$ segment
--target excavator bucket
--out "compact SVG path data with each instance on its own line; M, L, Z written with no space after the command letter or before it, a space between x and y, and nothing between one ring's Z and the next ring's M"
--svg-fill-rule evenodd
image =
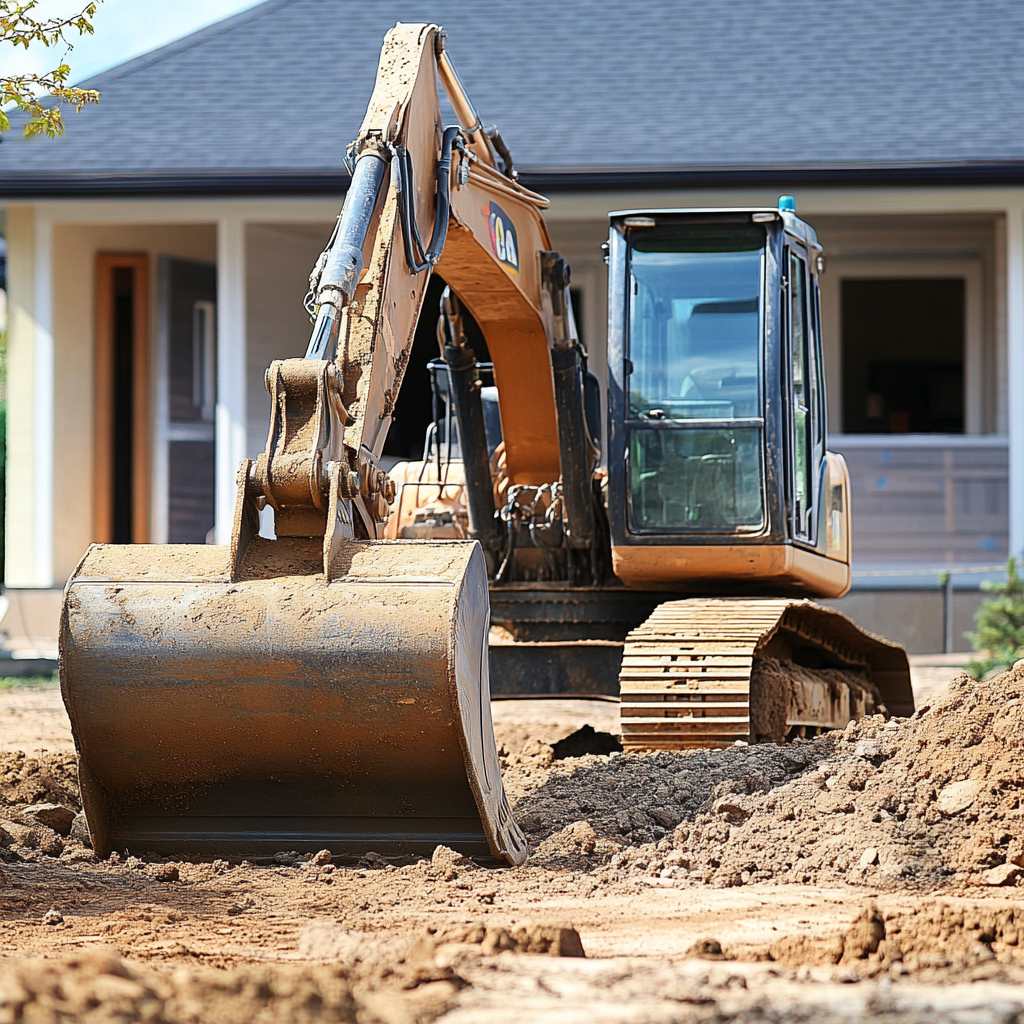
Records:
M489 613L487 582L481 550L473 541L344 541L324 573L320 544L313 538L255 539L232 568L232 550L224 546L91 546L67 587L61 627L60 683L78 748L83 802L96 851L260 858L282 851L329 850L352 859L373 851L388 857L427 855L441 843L477 858L515 864L526 858L526 844L512 816L501 782L490 715L487 648Z

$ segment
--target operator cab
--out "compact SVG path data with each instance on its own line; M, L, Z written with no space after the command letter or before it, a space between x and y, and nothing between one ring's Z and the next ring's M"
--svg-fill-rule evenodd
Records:
M759 580L775 591L840 595L849 587L849 536L846 470L841 457L826 452L826 410L820 324L819 276L824 262L814 229L797 216L789 196L775 209L627 211L610 214L609 263L609 499L614 571L626 584L654 586L685 581L725 588L741 582L745 593Z

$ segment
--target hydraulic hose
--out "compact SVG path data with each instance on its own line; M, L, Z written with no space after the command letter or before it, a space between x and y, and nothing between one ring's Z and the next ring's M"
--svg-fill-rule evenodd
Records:
M446 240L450 209L450 180L452 151L457 139L461 139L461 129L457 126L449 126L443 133L440 157L438 161L436 179L436 202L433 228L429 246L425 248L419 230L416 214L412 158L404 146L396 148L398 199L405 255L408 266L413 273L419 273L432 267L440 257Z

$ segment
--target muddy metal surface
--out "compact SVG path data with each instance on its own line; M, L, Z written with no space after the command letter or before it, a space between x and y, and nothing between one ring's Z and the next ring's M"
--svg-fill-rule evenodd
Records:
M487 575L479 544L462 541L427 541L408 546L382 542L336 545L325 575L322 549L304 536L270 542L251 536L239 549L206 545L93 545L68 583L61 622L61 686L79 751L82 794L97 854L193 851L255 859L273 855L284 845L313 854L324 847L356 854L370 848L391 856L428 856L438 844L454 845L479 859L520 864L528 854L502 789L486 702ZM221 578L208 578L219 558Z
M615 725L615 705L598 701L508 701L496 705L495 716L508 790L535 850L527 866L486 870L441 849L431 859L394 867L373 858L349 868L285 851L270 865L125 859L97 862L60 809L77 810L73 761L55 690L21 690L0 694L0 1020L185 1021L683 1021L1024 1021L1024 905L1019 896L1019 728L1024 718L1024 681L1011 676L983 691L962 681L942 697L949 674L934 670L918 689L932 709L896 730L871 722L833 741L688 754L556 756L602 748ZM845 862L834 839L849 835Z

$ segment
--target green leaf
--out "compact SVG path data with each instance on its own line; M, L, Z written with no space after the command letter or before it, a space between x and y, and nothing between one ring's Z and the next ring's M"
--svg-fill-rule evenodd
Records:
M54 138L63 133L64 127L61 104L79 111L86 105L99 102L101 96L94 90L82 90L66 86L72 75L71 65L63 58L51 71L18 75L0 75L0 106L13 105L30 116L23 130L28 138L42 133ZM38 0L0 0L0 43L27 49L36 44L48 47L64 45L64 56L74 48L68 34L75 28L80 35L94 34L92 20L103 0L81 0L78 12L67 16L36 17ZM9 117L0 110L0 134L11 128ZM48 97L55 102L46 106L40 101Z

